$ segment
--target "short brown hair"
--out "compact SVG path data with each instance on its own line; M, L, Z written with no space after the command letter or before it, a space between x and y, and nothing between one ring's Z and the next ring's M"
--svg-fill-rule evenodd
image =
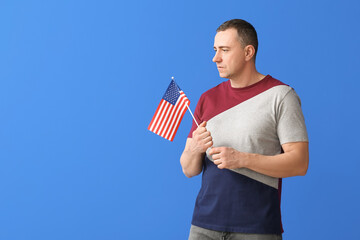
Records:
M256 56L258 48L258 42L257 33L254 27L248 22L244 20L240 19L233 19L225 22L218 27L216 31L218 32L227 30L228 29L233 28L237 30L240 42L243 46L244 47L248 45L252 45L255 49L254 60Z

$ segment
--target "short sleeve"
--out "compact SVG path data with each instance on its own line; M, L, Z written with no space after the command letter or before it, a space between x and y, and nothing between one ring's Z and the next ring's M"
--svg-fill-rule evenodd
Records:
M301 107L301 103L300 99L296 93L293 89L289 90L280 103L277 109L276 115L277 125L277 132L279 139L281 145L285 143L294 142L308 142L308 137L303 114Z
M202 123L203 122L202 117L202 111L203 99L203 95L202 95L199 100L195 109L194 116L198 124ZM188 136L188 138L192 138L192 134L197 128L197 126L194 120L192 122L192 126Z

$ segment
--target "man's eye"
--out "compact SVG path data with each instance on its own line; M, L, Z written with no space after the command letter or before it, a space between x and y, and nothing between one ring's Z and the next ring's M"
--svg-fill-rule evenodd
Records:
M227 52L229 50L227 49L223 49L223 52Z

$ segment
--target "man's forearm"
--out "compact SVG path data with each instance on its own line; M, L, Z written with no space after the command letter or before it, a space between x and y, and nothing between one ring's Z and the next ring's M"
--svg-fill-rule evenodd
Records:
M180 159L181 167L182 165L183 173L189 178L197 175L201 173L202 169L202 162L204 155L204 154L199 153L189 150L184 150Z
M268 156L257 154L251 154L247 153L240 162L242 162L243 166L257 172L273 177L282 178L301 175L305 175L307 171L308 167L308 160L309 162L308 154L307 143L301 143L298 147L284 153L278 155L272 156Z
M241 152L232 148L224 147L216 147L211 149L210 152L215 164L221 169L226 169L247 168L265 175L281 178L300 175L305 175L308 167L308 163L309 159L308 154L308 142L294 142L292 143L287 143L282 145L284 153L273 156L268 156L257 154Z

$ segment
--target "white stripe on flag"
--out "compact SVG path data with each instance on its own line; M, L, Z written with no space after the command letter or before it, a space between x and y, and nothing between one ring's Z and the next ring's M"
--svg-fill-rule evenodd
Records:
M173 105L170 103L166 101L165 101L166 106L166 110L165 110L163 115L161 119L159 119L159 123L160 121L161 123L159 126L159 128L155 129L155 131L159 136L160 134L162 129L168 117L166 116L168 116L168 112L171 111Z
M166 124L166 129L165 126L163 130L164 132L160 135L165 136L168 131L169 131L169 127L171 124L173 118L177 116L177 113L180 107L182 99L183 99L183 95L182 97L181 94L175 105L176 107L173 108L173 110L169 116L168 120Z
M154 131L154 128L157 123L158 118L160 114L161 113L164 106L164 102L162 102L158 112L157 113L155 118L149 130L152 131Z
M164 116L168 109L169 105L170 104L166 101L164 101L164 109L160 116L154 129L154 133L157 133L157 130L162 123L163 119Z
M178 106L178 102L180 99L179 97L177 101L175 104L176 105L171 106L171 111L169 115L168 113L166 120L164 121L164 125L162 129L161 130L160 132L159 130L160 136L164 137L162 136L164 136L167 129L169 125L169 121L171 120L172 116L177 108Z
M171 134L169 138L172 139L174 135L174 133L178 126L180 122L180 118L177 118L176 124L175 125L172 130ZM187 109L185 108L187 107L183 108L182 109L180 116L185 112L186 112Z
M166 132L167 133L164 133L166 139L170 138L169 137L169 135L171 131L172 128L173 130L173 126L176 119L178 119L179 113L180 111L181 113L184 103L185 100L186 102L186 98L185 96L181 96L180 101L181 102L177 104L179 104L177 109L176 110L176 114L175 112L174 118L171 119L171 123L170 123L168 128Z

